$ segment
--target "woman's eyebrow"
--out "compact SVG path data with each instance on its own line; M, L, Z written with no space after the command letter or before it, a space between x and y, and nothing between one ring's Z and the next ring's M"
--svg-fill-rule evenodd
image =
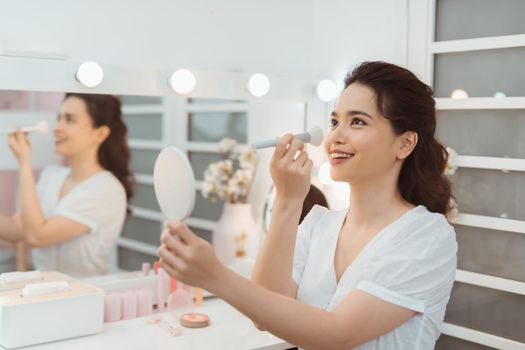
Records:
M363 111L357 110L349 110L346 112L346 116L350 116L361 115L365 116L373 120L373 117L367 113ZM338 115L336 111L332 111L331 116L336 117L338 117Z
M72 113L64 113L60 114L59 112L58 116L63 115L65 117L76 118L76 115Z

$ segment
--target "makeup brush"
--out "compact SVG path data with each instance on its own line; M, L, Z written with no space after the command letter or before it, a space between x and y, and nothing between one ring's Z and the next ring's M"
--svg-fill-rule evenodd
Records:
M22 132L35 132L45 134L49 132L49 125L47 121L41 121L34 125L35 126L30 126L21 128ZM0 134L8 134L16 132L16 128L9 128L5 129L0 129Z

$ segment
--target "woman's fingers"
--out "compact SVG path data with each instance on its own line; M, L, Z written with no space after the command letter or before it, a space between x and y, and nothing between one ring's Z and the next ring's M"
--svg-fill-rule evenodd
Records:
M181 222L177 220L169 220L167 226L171 233L175 233L178 234L183 241L188 244L192 244L196 242L198 238L189 228L188 226Z
M293 164L297 166L296 167L300 169L300 168L304 167L305 164L308 159L308 154L306 151L302 151L297 157L294 161Z
M179 257L167 248L167 246L163 245L158 251L158 255L161 259L161 264L167 265L168 266L174 271L179 271L185 269L186 263Z
M22 131L18 126L16 131L8 135L8 144L10 148L19 161L27 159L30 155L31 151L31 146L26 133Z
M180 280L180 274L178 269L175 269L172 267L162 259L160 259L160 266L171 276L177 280Z
M289 163L293 162L298 151L303 151L304 149L304 142L301 140L297 139L293 139L290 144L288 149L286 153L281 159L282 161L289 162Z
M288 133L279 138L276 145L273 156L274 160L278 160L282 158L287 152L288 148L288 145L292 142L293 138L293 135Z
M165 230L162 235L161 238L162 243L171 251L176 255L184 259L184 258L188 256L188 248L180 239L177 235L172 233L168 230Z

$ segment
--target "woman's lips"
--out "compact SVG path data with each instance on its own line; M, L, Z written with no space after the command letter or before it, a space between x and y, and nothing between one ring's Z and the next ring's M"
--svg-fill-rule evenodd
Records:
M343 162L351 160L353 157L354 156L347 158L329 158L329 163L332 165L337 165L343 163Z

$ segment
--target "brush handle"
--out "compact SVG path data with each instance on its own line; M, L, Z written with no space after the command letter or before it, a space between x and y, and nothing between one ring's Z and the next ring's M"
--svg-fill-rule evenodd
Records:
M21 127L21 131L27 133L32 132L47 133L49 129L49 125L46 121L42 121L32 126ZM10 133L14 133L18 129L14 128L7 128L5 129L0 129L0 134Z
M7 128L5 129L0 129L0 134L9 134L14 133L16 132L16 128ZM29 127L25 127L20 130L23 132L34 132L38 131L38 128L36 126L33 126Z

